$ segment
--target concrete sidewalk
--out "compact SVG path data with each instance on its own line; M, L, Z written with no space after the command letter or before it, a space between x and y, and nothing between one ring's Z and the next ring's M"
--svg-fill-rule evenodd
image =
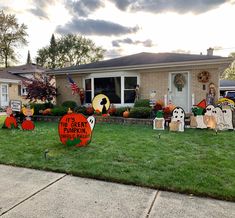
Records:
M187 218L191 217L200 218L230 218L235 217L235 203L184 195L144 188L100 181L75 177L63 174L0 165L0 217L7 218L32 218L36 217L45 218L91 218L108 217L127 218L131 217L136 218L153 218L157 217L162 218L170 218L174 217Z

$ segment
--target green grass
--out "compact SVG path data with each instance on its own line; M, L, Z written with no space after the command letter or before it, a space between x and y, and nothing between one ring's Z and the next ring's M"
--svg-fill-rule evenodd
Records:
M38 122L34 131L29 131L0 129L0 163L6 164L59 172L63 172L74 175L124 183L156 188L163 190L169 190L184 193L190 193L201 196L208 196L220 199L235 201L235 133L232 131L220 132L216 135L212 130L186 129L184 133L177 133L166 131L160 131L152 130L151 126L133 125L125 125L98 123L95 127L92 138L92 142L86 147L79 148L75 147L67 147L61 144L59 138L57 131L57 123L50 123ZM43 157L46 149L49 151L47 160Z

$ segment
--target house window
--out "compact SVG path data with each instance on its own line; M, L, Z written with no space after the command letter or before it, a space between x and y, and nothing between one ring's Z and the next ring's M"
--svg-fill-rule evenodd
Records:
M86 99L86 103L91 103L93 97L99 94L103 94L107 96L109 99L111 104L123 105L128 104L133 104L135 99L135 88L138 83L139 85L139 78L136 74L120 72L121 73L114 73L116 74L110 73L107 77L106 75L108 74L94 74L90 77L84 79L84 84L86 96L85 99Z
M18 86L18 95L21 96L26 96L28 93L27 88L25 86L19 85Z
M124 77L124 103L134 103L135 97L135 88L137 84L137 77Z
M9 96L8 98L8 84L1 84L1 106L8 106L8 102L9 104L8 100Z
M91 83L91 79L85 79L85 102L87 103L91 103L92 99L92 94Z
M94 78L94 96L98 95L96 94L101 94L101 93L105 95L109 98L111 104L112 103L121 104L121 77L106 77L104 78Z

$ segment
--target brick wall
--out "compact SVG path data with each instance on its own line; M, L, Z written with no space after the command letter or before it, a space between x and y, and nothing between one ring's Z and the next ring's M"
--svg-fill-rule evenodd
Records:
M61 105L64 101L70 100L74 101L78 104L80 105L80 99L78 94L72 95L72 91L70 87L70 85L66 77L66 75L62 75L60 76L56 76L56 88L57 86L59 96L57 98L57 105ZM79 88L83 88L82 79L82 77L77 75L71 75L72 78L78 86Z

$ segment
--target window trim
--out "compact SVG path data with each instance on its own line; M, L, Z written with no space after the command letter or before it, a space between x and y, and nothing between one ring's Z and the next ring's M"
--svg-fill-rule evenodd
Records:
M4 107L9 105L9 84L5 83L1 83L1 88L0 103L2 107ZM6 103L7 101L7 104L5 105L1 104L3 103L3 94L6 95L7 99ZM3 86L7 86L6 87L7 92L5 93L2 92L2 88Z
M85 80L87 79L91 79L91 99L95 98L94 97L94 78L98 78L115 77L121 77L121 103L119 104L113 104L118 107L126 106L130 106L130 107L134 105L134 103L124 103L124 89L125 91L124 82L125 82L124 79L126 77L137 77L137 84L140 85L140 77L139 73L135 72L115 72L111 73L93 73L88 75L83 78L83 86L85 91ZM90 104L92 103L86 103L86 105ZM127 88L126 90L128 90Z

